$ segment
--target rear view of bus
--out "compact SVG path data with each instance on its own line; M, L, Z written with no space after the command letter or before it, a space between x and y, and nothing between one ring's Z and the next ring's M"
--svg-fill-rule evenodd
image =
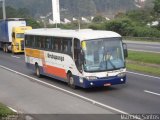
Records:
M70 87L74 88L77 86L84 88L96 87L109 86L119 84L124 84L126 81L126 74L125 57L127 57L127 46L122 41L122 37L118 34L114 32L108 31L84 30L72 30L50 29L37 29L26 32L25 37L25 55L26 63L27 67L35 71L38 78L42 74L62 81L67 82Z

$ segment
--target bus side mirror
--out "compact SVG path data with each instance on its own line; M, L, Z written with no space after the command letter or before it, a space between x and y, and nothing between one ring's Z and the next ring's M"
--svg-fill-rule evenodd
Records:
M125 43L123 43L123 45L124 57L127 58L128 56L127 44Z

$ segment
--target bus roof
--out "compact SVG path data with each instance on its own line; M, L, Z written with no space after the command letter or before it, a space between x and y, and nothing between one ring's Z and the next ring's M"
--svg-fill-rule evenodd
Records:
M41 29L34 29L27 31L26 31L25 35L31 35L46 36L64 37L71 38L76 38L80 40L88 40L92 39L105 38L117 37L121 37L122 36L117 33L110 31L94 30L89 29L73 30L67 30L56 28L43 28Z

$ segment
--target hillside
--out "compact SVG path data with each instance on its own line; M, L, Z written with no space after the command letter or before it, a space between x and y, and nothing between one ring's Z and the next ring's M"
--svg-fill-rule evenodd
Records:
M135 4L135 0L60 0L61 14L63 16L71 16L69 17L76 16L92 16L98 14L102 14L110 16L115 14L119 12L122 12L137 8L136 7ZM26 0L6 0L6 5L11 6L17 8L27 8L32 16L37 17L44 15L48 14L47 13L51 12L52 7L51 4L51 0L27 0L27 3Z

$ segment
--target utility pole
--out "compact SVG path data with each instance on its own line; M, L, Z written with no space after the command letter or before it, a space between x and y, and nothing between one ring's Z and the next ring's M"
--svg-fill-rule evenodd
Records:
M5 4L5 0L0 0L0 2L2 2L3 15L3 18L5 21L6 17L6 13Z

